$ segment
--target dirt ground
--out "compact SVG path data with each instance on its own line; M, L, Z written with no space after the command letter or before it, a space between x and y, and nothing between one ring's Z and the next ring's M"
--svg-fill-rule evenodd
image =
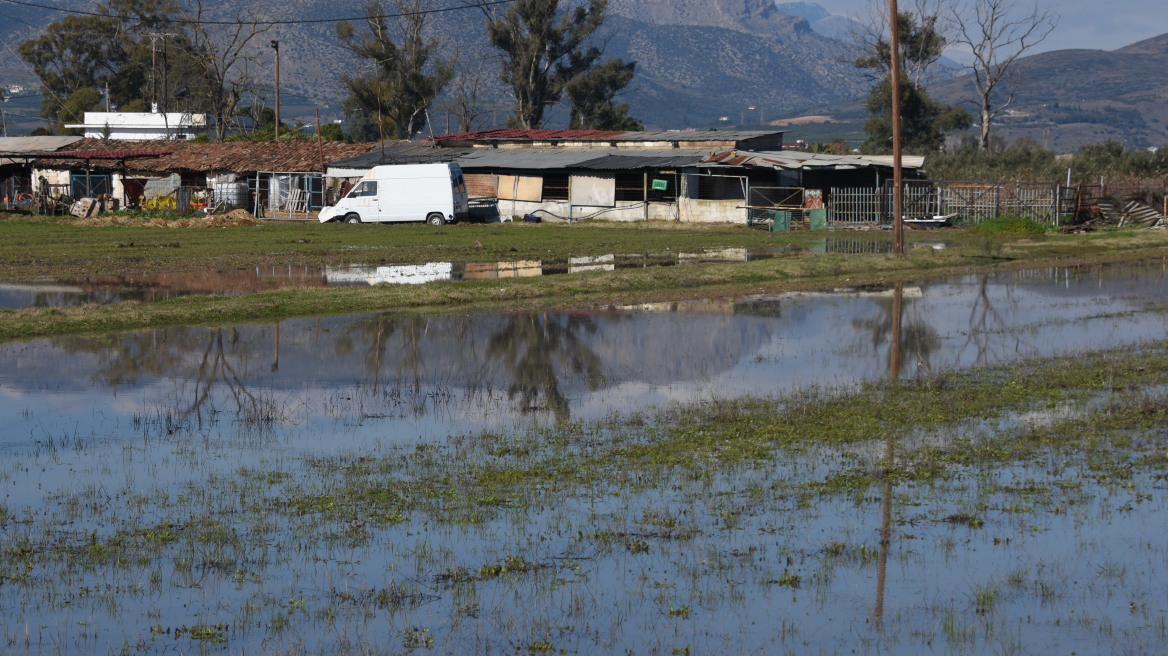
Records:
M173 228L203 228L212 227L216 228L240 226L253 226L259 224L259 220L245 210L237 209L220 215L211 215L174 220L170 219L142 217L135 217L120 215L100 215L88 218L75 220L74 224L81 226L112 226L116 225Z

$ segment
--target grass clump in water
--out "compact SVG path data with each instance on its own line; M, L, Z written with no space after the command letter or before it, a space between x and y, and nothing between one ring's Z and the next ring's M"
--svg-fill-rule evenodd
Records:
M1014 215L1002 215L980 222L974 226L973 232L984 235L1005 235L1019 237L1036 237L1044 235L1046 231L1044 225L1030 218Z

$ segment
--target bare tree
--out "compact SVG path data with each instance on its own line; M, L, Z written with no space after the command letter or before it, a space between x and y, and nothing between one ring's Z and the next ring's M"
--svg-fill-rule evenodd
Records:
M459 132L471 132L481 123L480 119L490 111L484 102L485 97L492 94L495 90L493 83L495 74L488 70L487 64L481 59L468 60L464 58L456 67L455 73L447 87L445 96L439 106L454 118Z
M235 17L235 22L221 33L212 34L208 28L222 26L205 23L207 12L202 0L197 0L189 11L188 23L192 48L191 55L203 70L208 86L206 104L215 116L215 129L216 141L222 141L244 94L252 88L255 80L245 70L241 70L243 64L253 60L248 47L252 40L272 27L271 23L265 23L260 14L250 8L241 8Z
M1003 83L1009 88L1009 74L1014 63L1024 54L1046 38L1057 24L1057 15L1052 10L1042 9L1036 4L1029 9L1020 9L1015 0L971 0L971 6L963 11L954 7L951 13L955 28L954 42L969 47L973 61L970 66L978 110L979 134L978 143L980 151L989 148L992 120L1013 103L1015 96L1011 88L1004 100L995 100L995 93Z

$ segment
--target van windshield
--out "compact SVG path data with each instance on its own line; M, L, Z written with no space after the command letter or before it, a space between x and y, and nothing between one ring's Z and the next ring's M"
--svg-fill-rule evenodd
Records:
M348 193L346 197L350 198L368 196L377 196L377 185L376 181L368 180L361 182L357 185Z

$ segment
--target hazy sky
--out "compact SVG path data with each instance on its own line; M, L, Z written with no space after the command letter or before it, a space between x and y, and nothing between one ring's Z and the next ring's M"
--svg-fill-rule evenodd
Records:
M1152 37L1168 33L1168 11L1165 7L1165 0L1111 0L1107 2L1099 0L1040 0L1040 6L1054 9L1060 16L1058 26L1033 52L1073 48L1112 50ZM850 15L865 15L872 0L807 0L820 5L833 14ZM1019 0L1015 3L1020 9L1033 7L1033 1ZM901 10L912 4L913 0L898 0L898 6ZM874 0L877 5L887 10L887 0ZM968 0L954 0L961 3Z

